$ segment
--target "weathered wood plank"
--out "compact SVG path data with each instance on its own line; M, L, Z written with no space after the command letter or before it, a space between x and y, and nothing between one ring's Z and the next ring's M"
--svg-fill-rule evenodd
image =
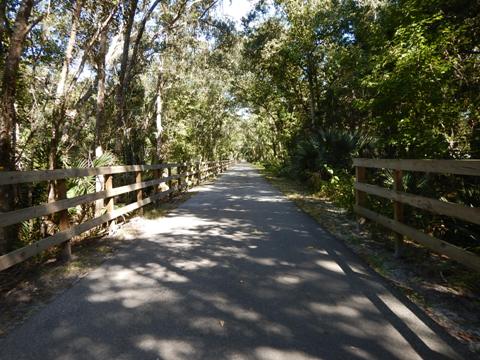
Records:
M60 231L67 231L70 227L70 218L67 210L62 210L59 215L59 227ZM62 180L58 180L57 185L57 197L59 200L63 200L67 198L67 191L66 182L63 178ZM65 261L70 261L72 257L71 248L71 241L67 241L62 244L63 245L61 255L61 259Z
M169 190L173 190L173 182L174 181L170 180L167 183L167 185ZM171 178L173 177L172 172L173 172L173 168L169 168L168 171L168 178L172 179ZM170 195L170 198L174 197L173 196L173 191L172 191Z
M137 203L141 203L141 202L143 199L143 192L142 188L141 188L136 191L136 195ZM138 184L142 184L142 172L136 172L135 175L135 182L138 186ZM139 210L138 210L140 215L143 215L143 208L139 208Z
M106 192L105 199L106 197L105 208L108 214L109 213L113 212L114 208L114 197L112 196L108 197L109 192L113 191L113 175L110 174L105 176L105 194Z
M32 257L49 248L69 240L75 236L77 236L102 224L124 215L148 204L160 198L167 196L171 191L167 191L162 193L156 194L142 200L140 203L136 202L123 207L106 214L60 232L46 238L44 238L34 243L11 252L0 257L0 271L4 270L27 259Z
M462 205L438 200L393 190L387 189L374 185L362 183L355 183L354 188L360 191L399 202L438 214L457 218L468 222L480 225L480 208L467 207Z
M96 193L88 194L77 197L53 202L5 213L0 213L0 222L4 226L12 225L20 222L39 217L48 215L80 205L100 199L112 198L132 191L136 191L142 189L157 185L169 178L163 178L161 179L156 179L144 182L127 185L121 187L110 189Z
M357 166L355 169L355 174L357 183L362 183L366 181L366 168ZM360 189L356 189L355 194L355 199L356 205L363 206L365 206L366 202L366 196L365 192L361 191Z
M394 206L394 219L401 223L404 221L404 208L403 203L398 201L394 201L393 208ZM394 190L398 192L403 191L403 174L401 170L394 170ZM403 240L403 235L399 233L396 233L395 252L395 257L399 258L402 254Z
M355 204L354 209L356 213L369 219L389 229L401 234L440 254L445 255L454 260L468 267L477 271L480 271L480 257L473 253L426 234L407 225L401 223Z
M110 167L88 168L67 169L47 170L19 171L8 171L0 172L0 185L4 185L24 183L49 181L68 178L115 174L163 169L178 166L178 164L160 164L158 165L138 165L116 166Z
M352 161L354 166L373 168L377 168L394 169L406 171L425 172L451 174L463 175L480 176L480 160L439 160L421 159L417 160L387 159L375 159L357 158Z
M1 225L13 224L33 218L47 215L68 209L82 204L100 199L107 199L106 205L107 213L86 222L69 228L63 226L60 232L0 257L0 271L10 267L38 254L52 246L58 245L67 242L72 238L121 216L138 209L170 194L174 189L154 194L148 198L142 200L138 193L144 188L157 185L164 182L179 179L197 174L201 176L202 169L208 168L207 163L203 162L194 163L118 166L101 168L71 169L4 172L0 173L0 185L59 180L74 177L105 175L105 190L100 192L69 199L64 199L48 204L44 204L7 213L0 214ZM159 178L141 183L141 171L169 169L180 166L184 167L197 165L197 171L183 173L164 178ZM113 188L112 175L126 172L137 172L136 184ZM114 197L132 191L137 191L137 202L130 204L114 211ZM232 163L225 160L226 165Z

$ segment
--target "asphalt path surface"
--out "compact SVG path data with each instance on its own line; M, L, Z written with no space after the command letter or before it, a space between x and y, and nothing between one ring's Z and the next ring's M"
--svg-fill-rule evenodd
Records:
M213 183L193 190L198 193L163 219L138 221L134 240L120 250L117 254L56 298L26 322L0 341L0 360L43 359L157 359L174 360L207 359L301 360L322 359L445 359L465 357L464 349L412 304L371 271L340 242L329 235L313 220L297 208L268 183L249 164L238 164Z

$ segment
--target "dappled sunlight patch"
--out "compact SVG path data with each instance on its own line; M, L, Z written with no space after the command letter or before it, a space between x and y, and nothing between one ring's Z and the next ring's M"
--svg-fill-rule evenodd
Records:
M288 202L288 201L284 196L280 195L271 194L265 195L261 195L256 192L255 195L243 195L239 196L235 195L231 195L229 196L229 200L233 201L238 200L247 201L262 202L283 203Z
M203 333L213 333L220 334L225 332L225 325L226 327L225 321L219 318L213 317L196 317L190 321L190 326L195 329Z
M169 216L165 218L154 220L146 220L145 218L139 226L144 234L147 236L163 234L182 235L195 234L196 228L203 226L215 226L218 224L213 221L208 221L193 215L190 215L173 213L174 216Z
M308 304L309 309L313 312L320 315L333 315L337 316L338 315L344 317L359 317L361 316L360 312L356 309L352 307L344 305L330 304L320 303L316 302L312 302Z
M149 335L145 335L140 338L136 341L137 346L141 349L145 351L156 353L161 359L166 360L187 360L193 358L195 354L198 354L198 351L192 343L182 340L162 340L158 339L153 336Z
M172 263L172 265L182 270L187 271L197 270L203 268L211 268L217 266L218 263L209 259L203 259L199 260L177 260Z
M216 308L221 311L229 314L239 320L260 321L261 315L252 309L246 309L238 305L233 303L223 296L219 295L215 295L207 293L195 292L198 297L208 301Z
M273 277L273 280L277 283L284 285L295 285L306 282L310 282L315 283L323 279L323 275L318 273L318 272L306 270L302 270L298 269L299 270L288 270L288 272L280 273Z
M69 338L69 350L63 353L63 357L55 357L55 359L76 359L79 351L83 352L83 358L97 359L99 354L103 354L105 358L109 358L116 357L111 353L111 349L109 345L98 341L94 338L89 336L78 336L78 335L72 338Z
M293 333L288 327L278 323L275 323L262 321L262 327L265 331L271 335L281 336L283 338L290 338L295 337Z
M275 278L275 281L281 284L286 285L295 285L299 284L304 281L300 278L300 277L292 275L280 275Z
M155 263L147 263L148 270L143 271L143 274L151 278L162 282L173 283L185 283L190 281L188 278L173 271L169 270L165 267L159 264Z
M112 302L121 302L124 307L129 308L133 308L157 301L165 303L178 301L180 298L177 293L161 285L162 282L167 283L184 283L189 281L189 279L158 264L154 263L149 263L132 269L115 267L114 272L109 268L97 270L93 278L94 282L89 285L92 293L87 298L88 301L93 303Z
M193 237L188 237L190 238L182 239L174 238L164 239L162 242L162 247L168 248L172 250L177 250L181 251L188 250L192 250L203 246L204 245Z
M179 274L174 272L159 264L150 262L143 265L132 268L127 268L120 266L116 266L97 270L95 277L98 281L93 287L103 286L102 284L109 286L133 286L141 284L144 285L154 285L158 284L158 280L168 282L188 282L189 279Z
M315 246L310 245L305 248L309 253L314 253L319 255L328 256L328 252L326 250L322 249L321 249L316 246Z
M228 239L235 241L244 241L253 239L257 240L261 238L263 235L263 233L255 231L250 232L248 230L244 231L236 231L230 234L226 233L221 233L221 236Z
M362 359L370 359L372 358L372 354L356 346L350 345L343 345L342 347L345 352L355 358Z
M87 296L87 300L92 303L119 302L126 308L131 309L144 306L150 303L160 302L165 304L178 301L180 298L176 293L170 290L165 290L160 293L157 289L153 289L149 286L144 288L118 289L114 289L100 293L97 293Z
M238 247L232 246L218 246L211 250L209 252L210 255L218 258L218 257L222 258L222 263L228 262L227 258L244 259L249 257L246 254L246 250Z
M236 208L223 208L222 211L229 212L233 212L248 213L248 210Z
M251 258L251 260L252 262L260 265L269 266L277 266L277 259L271 258Z
M271 196L266 196L250 197L246 198L249 199L253 200L260 202L267 202L280 203L284 203L288 201L284 196L274 195L269 195Z
M327 270L338 273L344 275L345 275L345 273L338 263L332 260L331 260L321 259L323 260L319 260L315 261L315 264Z
M270 347L259 347L255 349L255 353L256 359L261 360L318 360L321 358L311 356L301 351L290 350L282 349L278 349Z
M278 262L278 264L286 267L291 267L295 268L296 266L296 264L289 262L285 261L282 261Z

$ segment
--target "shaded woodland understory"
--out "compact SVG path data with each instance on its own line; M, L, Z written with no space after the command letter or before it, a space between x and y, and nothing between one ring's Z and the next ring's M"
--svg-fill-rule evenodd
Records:
M109 166L119 164L147 164L239 158L262 163L277 175L295 177L350 211L354 202L353 156L410 159L478 159L480 154L480 0L258 0L240 26L219 15L220 0L120 0L116 1L70 0L4 0L0 2L0 168L4 171ZM408 173L402 178L405 191L480 208L480 179L476 177ZM473 252L480 253L480 226L408 208L405 215L411 225ZM56 182L0 187L0 213L56 200L59 194ZM20 225L1 229L0 255L58 230L57 218L28 220ZM101 190L102 183L92 177L74 179L67 183L69 198ZM81 222L96 215L94 203L69 210L73 221ZM394 180L391 171L378 171L370 177L373 183L392 188ZM391 202L371 199L370 208L391 216Z

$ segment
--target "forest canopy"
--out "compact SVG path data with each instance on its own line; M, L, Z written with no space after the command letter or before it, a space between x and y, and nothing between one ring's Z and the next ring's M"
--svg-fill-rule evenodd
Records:
M322 142L350 141L350 153L361 149L371 156L410 158L466 158L479 157L479 2L463 0L363 0L255 1L240 28L216 10L225 4L217 0L192 1L128 0L101 2L86 0L20 0L0 3L0 68L2 72L0 136L2 168L23 170L91 165L107 150L104 163L115 161L126 164L236 156L253 160L285 162L297 155L299 142L305 150Z
M392 158L471 158L479 156L479 130L480 2L464 0L434 0L370 1L366 0L312 1L288 1L260 2L245 22L245 41L243 49L243 65L248 75L241 95L256 116L252 124L251 140L258 148L250 146L251 157L266 160L290 157L297 152L299 142L307 142L302 147L307 151L309 146L337 141L336 135L357 143L349 145L357 149L339 148L349 152L363 148L365 155ZM267 20L264 14L273 14Z

